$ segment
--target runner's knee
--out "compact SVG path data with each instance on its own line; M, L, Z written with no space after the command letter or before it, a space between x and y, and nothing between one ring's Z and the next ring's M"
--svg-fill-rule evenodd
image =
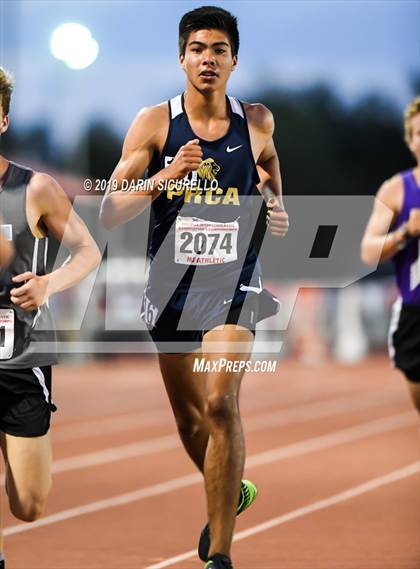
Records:
M236 397L232 394L213 394L208 396L206 407L206 419L214 426L226 425L236 420L239 415Z
M9 475L8 478L8 492L10 508L13 515L17 518L23 521L30 522L37 520L42 516L45 506L52 484L52 479L51 475L41 486L37 487L16 488L14 484L10 482Z
M10 508L13 515L20 520L27 522L31 522L35 521L41 517L45 508L47 494L43 495L36 493L29 493L20 496L14 499L10 498Z
M203 428L204 418L203 414L200 410L195 407L191 407L187 409L182 411L175 411L175 418L177 426L178 431L182 437L192 438Z

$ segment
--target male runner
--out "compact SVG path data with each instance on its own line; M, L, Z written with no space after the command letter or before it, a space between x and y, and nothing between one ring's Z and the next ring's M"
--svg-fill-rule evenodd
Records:
M250 242L254 228L252 206L260 189L269 205L267 224L274 235L284 236L288 228L288 217L282 205L279 163L272 137L274 126L272 114L261 104L246 104L226 95L226 84L237 63L239 40L236 18L221 8L206 6L184 14L179 27L180 63L186 74L187 82L185 93L159 105L141 111L130 128L101 211L102 221L108 229L133 218L146 208L152 196L154 223L150 244L151 266L143 303L143 314L159 352L160 367L182 441L190 457L204 475L209 521L200 538L199 554L208 569L231 569L230 552L235 516L251 504L256 495L255 485L242 480L245 452L238 402L239 388L244 371L233 366L248 360L252 347L256 322L267 314L273 314L277 308L266 311L264 302L276 304L262 287L260 269L255 248ZM222 355L232 364L231 368L194 372L194 362L198 351L212 364L217 363ZM123 188L143 175L146 167L153 187L150 191L124 192ZM119 191L111 191L117 179ZM175 182L190 181L190 186ZM212 353L215 343L218 353Z
M381 263L393 257L400 297L394 305L389 334L389 345L390 355L395 365L405 374L413 401L420 413L420 97L416 97L407 107L405 113L405 140L416 161L416 166L389 179L379 189L372 214L368 223L362 243L362 259L368 264L376 264L378 257ZM388 233L390 209L392 213L392 225Z
M56 363L55 338L47 301L50 295L78 283L101 261L99 251L83 222L72 209L70 202L61 187L48 175L36 172L9 161L0 154L0 207L2 222L1 230L14 245L15 253L10 265L0 273L0 438L6 468L6 487L11 511L18 519L29 522L41 517L51 485L51 449L49 431L51 410L55 410L51 397L51 365ZM72 257L65 265L47 275L45 266L49 233L69 249ZM9 124L8 113L13 86L11 78L5 70L0 67L0 135L5 134ZM0 531L0 569L5 567L2 538ZM36 347L40 341L52 347L48 353Z

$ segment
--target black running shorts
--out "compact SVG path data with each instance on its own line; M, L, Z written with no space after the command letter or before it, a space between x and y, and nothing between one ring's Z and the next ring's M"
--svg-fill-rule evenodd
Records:
M151 287L147 287L143 299L142 315L147 324L151 336L160 352L188 352L196 350L200 347L204 334L215 327L226 324L234 324L248 329L255 334L255 329L257 322L276 313L279 308L279 301L264 288L257 292L238 288L232 296L219 289L204 292L200 291L174 292L162 310L157 309L159 301Z
M51 366L45 366L25 369L13 370L0 369L0 431L16 436L27 437L43 436L48 432L50 425L51 412L56 410L51 398Z
M420 306L409 304L404 304L398 301L394 304L389 336L389 345L390 355L396 367L402 371L410 382L420 383Z

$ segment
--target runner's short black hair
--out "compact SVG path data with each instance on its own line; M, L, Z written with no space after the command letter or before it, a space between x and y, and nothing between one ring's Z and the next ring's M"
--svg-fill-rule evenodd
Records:
M181 55L185 55L185 50L190 32L206 29L213 29L226 32L230 40L232 51L232 55L237 56L239 48L239 34L237 22L237 18L227 11L222 8L211 6L203 6L186 13L182 18L179 25L179 50Z

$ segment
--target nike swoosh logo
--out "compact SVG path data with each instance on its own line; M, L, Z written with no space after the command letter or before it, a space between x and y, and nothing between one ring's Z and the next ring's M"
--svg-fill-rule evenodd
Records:
M229 154L230 153L242 147L244 145L241 145L231 148L228 146L227 146L226 150Z
M225 305L229 303L232 302L233 298L226 300L223 301L224 306Z

